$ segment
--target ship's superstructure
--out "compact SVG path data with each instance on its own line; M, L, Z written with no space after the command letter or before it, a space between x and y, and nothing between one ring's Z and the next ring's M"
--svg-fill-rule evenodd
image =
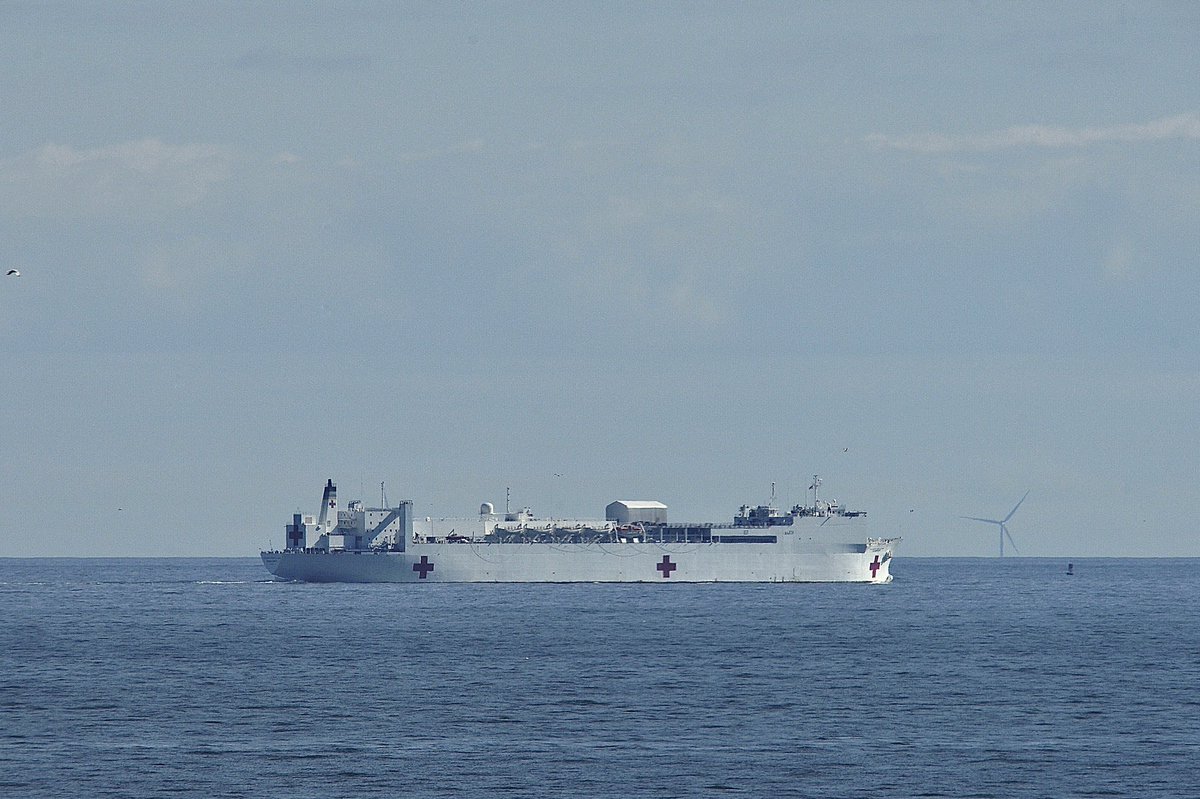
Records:
M395 507L366 508L361 500L352 501L346 510L338 510L336 486L330 478L325 486L320 510L317 516L293 515L293 522L286 527L286 550L333 551L352 551L373 550L403 542L412 530L412 501L404 501Z
M890 582L889 566L899 539L865 537L856 531L866 514L818 498L819 478L813 477L813 502L782 511L771 504L755 506L743 505L730 522L670 523L666 504L645 500L616 500L606 507L605 518L538 519L529 508L499 513L486 501L473 517L414 519L412 501L370 509L358 500L339 511L334 481L326 483L319 513L314 516L295 515L286 529L286 549L261 553L265 567L280 579L320 582L665 582Z

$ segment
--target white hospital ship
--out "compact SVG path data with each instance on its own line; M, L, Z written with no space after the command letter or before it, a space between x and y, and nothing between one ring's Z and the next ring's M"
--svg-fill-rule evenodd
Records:
M669 523L666 505L656 501L619 500L608 504L604 519L539 519L528 509L498 513L491 503L483 502L477 515L455 518L414 518L411 500L391 507L368 508L359 500L340 510L334 481L328 480L317 516L296 515L286 529L286 548L260 553L265 567L279 579L312 582L840 582L885 583L892 581L889 569L899 538L870 537L858 532L867 515L818 498L819 477L813 477L811 504L782 511L771 505L744 506L727 522Z

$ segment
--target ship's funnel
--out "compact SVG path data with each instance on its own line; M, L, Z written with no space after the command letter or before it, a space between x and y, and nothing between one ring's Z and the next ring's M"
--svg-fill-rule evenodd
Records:
M330 532L337 524L337 511L336 486L330 478L324 489L321 509L319 514L318 523L319 530L323 534Z

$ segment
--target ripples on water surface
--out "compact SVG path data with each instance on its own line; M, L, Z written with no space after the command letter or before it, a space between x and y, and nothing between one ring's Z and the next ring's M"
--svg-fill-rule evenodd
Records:
M1084 560L1066 577L1065 561L900 559L891 585L306 585L268 582L257 560L0 560L0 795L149 797L580 796L1196 796L1193 771L1200 758L1200 638L1197 560Z

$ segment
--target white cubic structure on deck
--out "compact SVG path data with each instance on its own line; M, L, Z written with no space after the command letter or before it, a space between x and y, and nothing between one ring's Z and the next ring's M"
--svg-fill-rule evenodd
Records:
M666 524L668 506L658 501L640 501L618 500L606 505L606 520L624 524L637 523Z

